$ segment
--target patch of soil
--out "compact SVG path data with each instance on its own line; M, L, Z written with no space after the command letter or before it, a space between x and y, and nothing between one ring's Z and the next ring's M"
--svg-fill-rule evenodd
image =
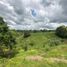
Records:
M54 58L50 57L51 58L45 58L41 56L29 56L25 57L25 60L38 61L42 61L44 58L45 62L46 60L56 62L60 62L67 63L67 59L61 58L62 59L58 58Z
M43 57L39 56L28 56L24 59L29 60L35 61L39 61L43 60Z

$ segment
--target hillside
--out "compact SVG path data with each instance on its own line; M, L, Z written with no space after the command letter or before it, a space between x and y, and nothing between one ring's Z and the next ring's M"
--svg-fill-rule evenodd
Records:
M17 41L16 46L17 47L15 47L17 52L18 52L14 57L10 59L8 58L9 59L3 58L0 59L1 60L0 63L0 67L67 67L67 40L65 39L60 38L55 35L55 32L34 32L36 33L32 32L30 34L32 35L26 38L23 37L23 32L12 31L13 36L16 38L16 43ZM23 50L27 49L26 50L26 51Z

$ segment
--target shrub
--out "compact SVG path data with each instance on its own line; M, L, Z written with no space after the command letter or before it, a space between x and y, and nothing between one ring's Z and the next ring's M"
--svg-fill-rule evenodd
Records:
M4 52L2 56L3 57L10 58L14 57L17 53L17 52L14 48L13 50L5 51Z
M26 38L30 36L30 32L28 31L24 31L24 33L23 37Z
M3 20L4 19L0 17L0 49L1 55L0 56L5 54L7 53L3 50L6 49L12 50L16 42L15 39L9 29L7 25Z
M61 41L59 40L51 40L49 46L52 47L57 46L61 44Z
M31 42L30 41L29 45L32 46L35 44Z
M65 26L61 26L57 28L56 31L56 35L62 37L63 38L67 38L67 27Z
M27 51L28 50L28 46L26 45L23 47L24 51Z

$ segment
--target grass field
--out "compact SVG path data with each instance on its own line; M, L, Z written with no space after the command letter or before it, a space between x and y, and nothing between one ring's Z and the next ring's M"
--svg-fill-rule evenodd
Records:
M56 36L54 32L40 32L32 33L31 31L31 36L30 36L27 38L23 38L23 33L21 32L22 33L17 32L13 32L14 37L15 37L17 42L16 47L16 49L18 52L14 57L10 59L8 58L0 58L0 67L67 67L67 40L65 39L60 38ZM27 51L24 51L24 47L26 46L27 47Z

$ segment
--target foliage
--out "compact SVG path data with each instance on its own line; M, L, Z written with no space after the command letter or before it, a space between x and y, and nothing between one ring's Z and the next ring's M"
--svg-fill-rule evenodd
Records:
M0 51L2 55L4 55L7 49L8 50L12 50L15 43L16 43L15 40L15 39L9 29L7 25L4 21L2 17L0 17Z
M32 42L29 43L30 46L34 46L34 43Z
M26 38L23 38L23 34L25 33L21 32L23 33L19 32L13 31L13 36L17 37L16 38L17 43L16 46L17 49L15 50L18 50L18 54L15 54L17 55L9 59L6 58L6 59L1 58L0 61L0 67L67 67L67 64L63 62L57 61L59 62L56 61L52 61L54 60L48 58L56 58L63 59L61 58L67 59L67 40L66 39L62 39L62 38L56 36L55 33L56 32L35 32L37 33L32 32L31 34L32 35ZM32 61L31 59L31 61L24 59L28 56L40 56L44 58L40 61L37 60L33 61L35 60ZM4 56L7 56L7 53L9 58L12 54L15 55L11 52L13 51L7 51L6 55Z
M58 27L56 30L56 35L57 35L63 38L67 38L67 27L63 25L63 26Z
M30 32L28 31L24 31L24 38L26 38L30 36Z

